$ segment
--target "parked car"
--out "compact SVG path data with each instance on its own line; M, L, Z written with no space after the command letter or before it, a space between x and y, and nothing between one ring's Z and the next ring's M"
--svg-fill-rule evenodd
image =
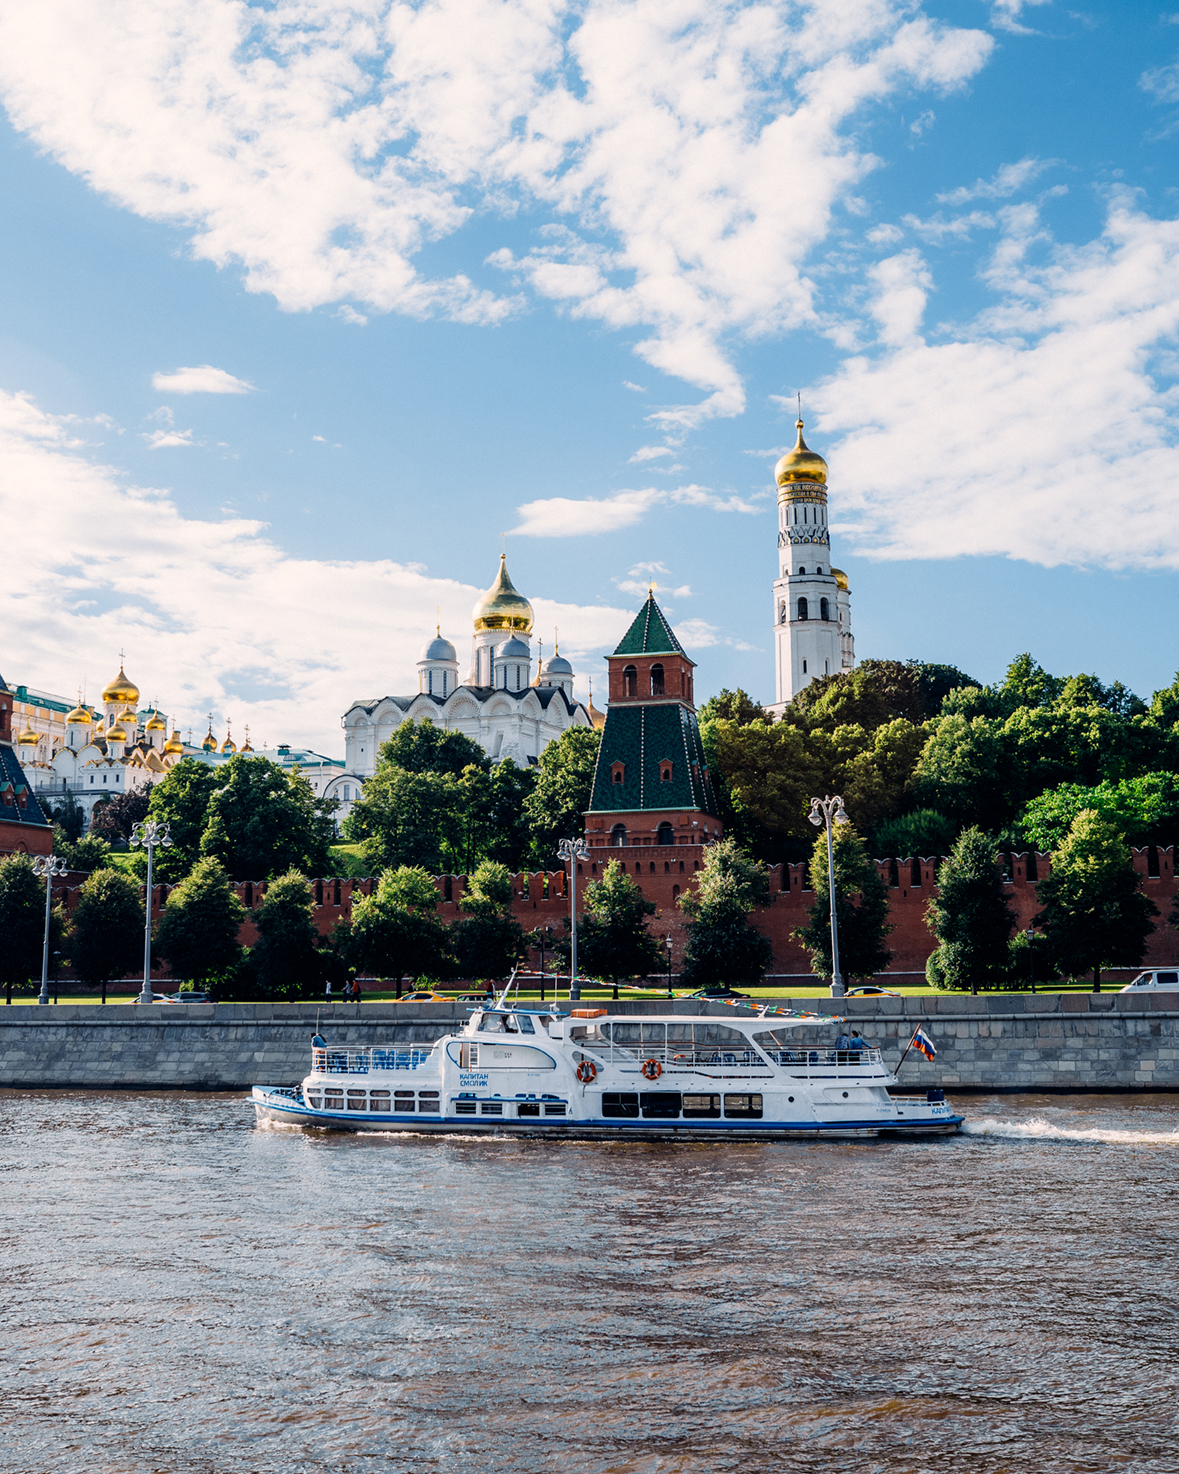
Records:
M867 986L859 986L848 989L845 996L850 997L869 997L884 996L897 997L902 996L895 991L872 985Z
M714 987L701 989L687 995L688 997L720 999L731 998L745 999L752 996L728 987Z
M430 990L418 990L402 996L400 1000L393 1000L399 1002L452 1001L449 996Z
M454 1001L463 1002L470 1002L485 1003L490 1001L486 993L467 993L469 994L458 995Z
M187 1004L204 1004L212 1001L207 993L193 990L186 990L170 996L170 1001L174 1003Z
M1171 970L1150 970L1142 973L1129 984L1121 989L1121 993L1137 992L1144 990L1151 990L1179 992L1179 971Z

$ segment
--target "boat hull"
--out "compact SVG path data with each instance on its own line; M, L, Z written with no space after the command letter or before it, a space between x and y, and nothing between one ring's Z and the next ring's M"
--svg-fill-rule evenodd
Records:
M309 1107L299 1094L277 1087L254 1086L251 1097L259 1122L308 1129L358 1134L471 1135L524 1138L571 1138L581 1140L714 1141L840 1138L874 1138L880 1136L952 1135L958 1132L965 1118L954 1115L882 1122L751 1121L683 1122L660 1124L650 1120L590 1120L567 1117L551 1120L484 1119L469 1117L380 1114L367 1112L362 1116Z

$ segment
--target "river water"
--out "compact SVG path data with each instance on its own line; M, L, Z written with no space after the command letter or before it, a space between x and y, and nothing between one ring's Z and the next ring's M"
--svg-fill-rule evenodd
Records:
M311 1135L259 1127L241 1095L0 1092L4 1210L2 1469L28 1474L416 1474L420 1473L760 1474L785 1470L875 1474L1035 1474L1177 1470L1179 1098L1170 1095L965 1098L969 1135L923 1142L660 1145Z

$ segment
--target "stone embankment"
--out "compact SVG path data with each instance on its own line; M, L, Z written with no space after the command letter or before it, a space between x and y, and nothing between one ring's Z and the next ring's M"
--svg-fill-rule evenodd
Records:
M0 1010L0 1084L5 1087L242 1090L255 1083L293 1084L307 1072L310 1034L318 1026L333 1045L359 1047L388 1042L429 1041L463 1026L469 1008L458 1003L333 1005L289 1004L21 1006ZM932 1063L910 1050L900 1078L905 1086L983 1091L1179 1090L1179 994L933 996L844 1001L843 1011L894 1065L918 1022L933 1039L938 1052ZM676 1014L707 1012L716 1017L734 1017L734 1009L678 999L671 1007ZM637 1001L610 1005L612 1010L640 1015L667 1012L668 1003ZM795 1006L836 1014L837 1000L794 1000Z

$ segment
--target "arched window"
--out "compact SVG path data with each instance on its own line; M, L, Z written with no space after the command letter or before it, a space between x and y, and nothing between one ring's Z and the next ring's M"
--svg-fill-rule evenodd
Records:
M612 766L612 782L616 784L622 784L625 779L625 764L617 760Z
M621 847L627 845L627 833L625 825L621 824L616 824L611 831L611 844L617 847Z
M800 566L798 570L799 575L805 575L806 571L805 567Z
M680 891L680 887L676 883L673 887L673 901L679 897Z
M829 603L827 598L820 599L820 619L823 621L829 621Z
M917 858L913 858L910 863L910 885L913 887L921 887L921 871L920 860Z
M625 697L635 697L637 693L637 671L635 665L627 665L623 671L623 693Z
M655 862L650 862L649 866L649 870L651 874L656 874L656 866Z
M664 692L664 669L661 663L656 663L651 667L650 676L650 690L652 696L662 696Z
M660 765L660 777L662 783L668 783L672 782L673 776L673 765L670 760L663 760Z
M788 615L786 602L782 601L780 604L779 615L780 622L784 623L787 622Z
M427 683L428 681L427 689L429 694L433 694L434 684L434 673L432 670L427 673Z
M675 840L673 827L670 822L665 821L658 826L656 842L659 845L670 845L674 844Z
M799 597L797 604L797 617L799 621L807 621L809 617L808 606L808 600L804 597Z

